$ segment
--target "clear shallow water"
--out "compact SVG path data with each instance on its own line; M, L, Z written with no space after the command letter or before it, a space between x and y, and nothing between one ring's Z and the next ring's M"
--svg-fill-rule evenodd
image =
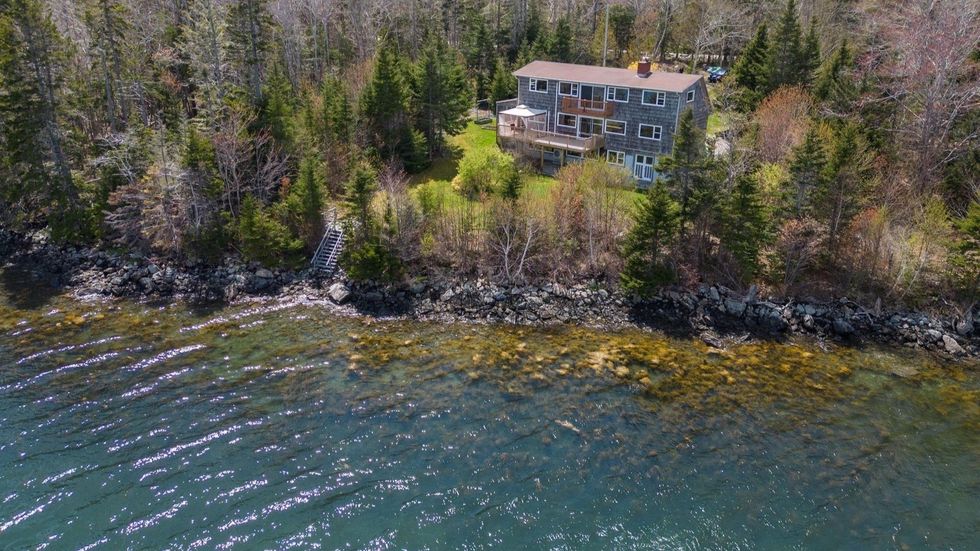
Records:
M80 303L56 297L23 297L24 287L0 298L0 548L105 549L134 548L519 549L648 549L975 548L980 521L980 377L974 367L940 365L925 357L840 349L828 354L802 345L746 345L718 355L697 344L644 333L376 322L339 317L316 305L261 305L206 311L129 304Z

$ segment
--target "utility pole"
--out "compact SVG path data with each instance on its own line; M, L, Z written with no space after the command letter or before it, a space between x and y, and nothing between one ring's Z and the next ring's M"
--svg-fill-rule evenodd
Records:
M607 0L605 8L604 40L603 45L603 59L602 66L605 67L607 63L608 41L609 16L610 10L610 0Z

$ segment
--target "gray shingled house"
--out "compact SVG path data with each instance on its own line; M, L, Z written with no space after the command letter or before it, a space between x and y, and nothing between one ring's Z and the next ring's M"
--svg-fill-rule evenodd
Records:
M499 146L535 161L544 171L554 171L558 166L589 156L597 156L628 169L637 180L640 187L646 187L656 176L655 166L658 158L671 152L674 132L684 109L692 108L698 125L705 130L710 109L705 81L700 75L651 71L651 63L644 58L635 70L541 61L532 62L512 73L518 78L518 97L497 103L497 142Z

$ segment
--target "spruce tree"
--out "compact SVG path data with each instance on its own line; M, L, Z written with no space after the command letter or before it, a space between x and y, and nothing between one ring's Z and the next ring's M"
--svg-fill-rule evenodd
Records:
M827 103L833 111L847 110L857 95L857 88L851 76L851 71L853 67L853 59L846 38L819 73L814 86L814 96L818 99Z
M679 218L678 205L671 197L663 181L658 179L656 183L651 186L634 217L634 225L625 239L623 250L625 265L621 277L621 284L626 291L642 297L650 296L660 287L674 280L674 271L665 260L666 250L670 245L677 231Z
M733 256L745 280L751 280L757 273L759 266L758 259L760 251L767 238L769 215L762 200L757 180L751 175L743 175L736 179L735 185L725 203L724 214L721 235L721 241L724 246Z
M456 135L464 129L466 124L466 115L471 105L470 91L467 85L463 68L459 62L455 52L450 50L442 39L431 33L427 38L413 72L412 87L414 104L417 108L416 119L418 128L425 137L428 148L428 155L430 160L442 146L445 134Z
M492 34L483 16L477 12L470 16L466 32L463 38L463 52L467 67L475 83L475 91L478 99L488 98L489 84L497 55Z
M233 45L231 49L247 78L247 89L255 105L261 105L263 100L263 84L266 55L272 36L272 19L267 6L267 0L235 0L229 11L229 20L228 24L229 34Z
M124 51L130 26L127 19L129 15L125 5L115 0L93 0L85 13L85 22L92 37L92 50L102 76L106 118L112 131L119 131L127 121L129 101L124 92Z
M845 123L836 128L832 142L828 148L828 154L821 185L816 194L816 210L826 225L828 233L827 248L832 259L838 252L841 235L861 207L860 201L867 175L868 166L867 145L857 124L853 123Z
M516 97L517 93L517 80L510 72L507 67L503 58L498 58L493 78L490 89L490 105L493 110L496 110L497 102Z
M826 157L815 126L809 129L802 143L794 149L792 162L789 167L790 179L789 206L797 219L802 218L810 214L813 191L822 189Z
M404 78L402 66L392 43L387 41L379 47L376 57L373 75L363 92L360 103L362 116L371 142L384 159L402 157L406 149L406 140L411 140L409 121L407 114L409 90Z
M294 114L295 95L291 84L279 64L276 64L263 88L264 92L262 97L261 120L264 126L268 128L275 142L289 149L292 143L292 133L291 126Z
M741 108L747 111L751 111L765 95L765 91L768 84L768 59L769 45L767 27L764 23L759 26L754 36L738 59L733 69L735 83L741 88L740 97Z
M400 272L397 258L383 246L379 232L379 225L370 210L373 197L377 187L375 174L369 165L362 163L355 168L348 182L345 202L351 222L348 226L348 231L351 238L346 245L341 256L340 263L348 275L355 280L395 280Z
M672 155L661 158L657 169L668 174L667 185L679 199L680 206L681 234L685 232L685 223L693 220L697 213L695 206L699 201L701 195L710 184L711 160L707 158L704 134L696 124L692 109L686 109L680 118L678 128L675 134Z
M22 213L32 217L41 204L53 206L48 221L63 223L63 230L71 231L71 219L81 208L78 191L72 176L65 136L61 123L62 110L61 103L63 64L63 45L55 27L44 7L38 0L9 0L6 10L0 12L0 92L0 126L3 130L3 136L1 196L12 202L22 202L30 209Z
M788 0L784 12L780 19L770 43L768 58L768 79L765 89L767 94L772 91L782 86L791 86L803 83L802 74L804 69L800 63L803 56L802 33L797 16L795 0Z
M550 46L550 56L553 61L568 63L572 61L573 51L573 47L572 43L573 39L573 35L571 27L566 17L561 17L558 21L555 30L553 40Z
M803 85L810 85L813 81L820 63L821 53L819 39L815 26L812 22L802 46L801 55L799 62L800 72L799 83Z
M300 232L307 244L313 246L323 230L323 197L322 186L318 177L315 157L307 156L301 162L298 178L294 188L299 199L301 222Z

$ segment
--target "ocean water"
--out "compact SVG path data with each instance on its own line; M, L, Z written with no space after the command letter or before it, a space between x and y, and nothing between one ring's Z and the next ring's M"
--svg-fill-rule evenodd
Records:
M640 331L432 324L339 316L327 305L270 301L217 309L124 302L81 302L42 290L17 273L4 275L0 296L0 549L976 549L980 527L980 373L975 365L945 364L926 356L877 349L819 348L811 343L745 344L718 353L699 343Z

